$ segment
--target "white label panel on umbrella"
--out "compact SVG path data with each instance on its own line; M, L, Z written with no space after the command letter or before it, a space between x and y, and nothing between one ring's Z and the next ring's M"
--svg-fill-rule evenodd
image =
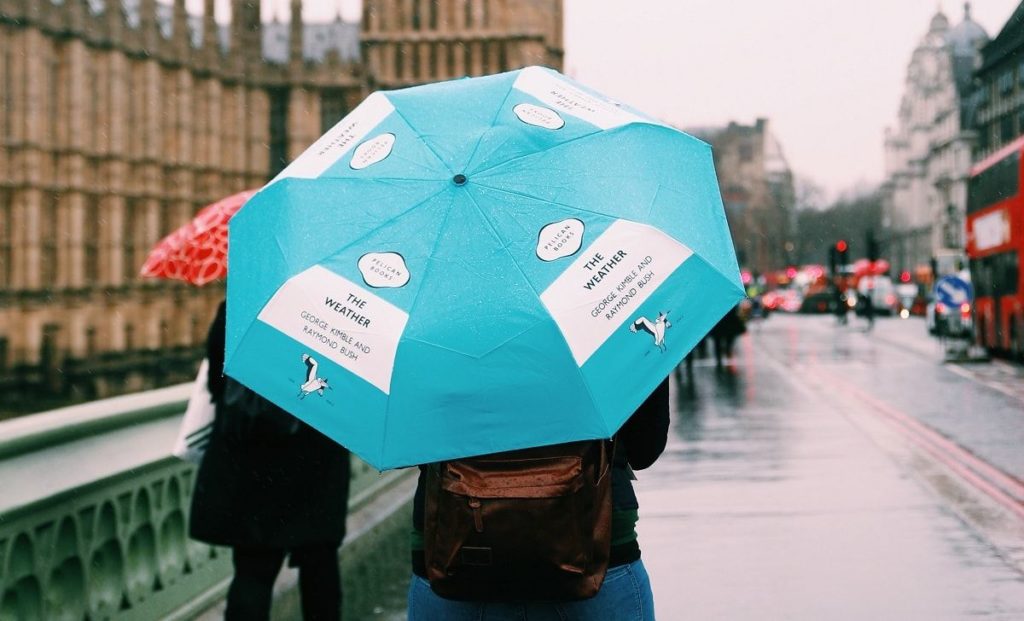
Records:
M274 178L270 183L289 177L306 178L317 178L365 138L376 127L395 110L388 98L380 93L373 93L358 106L324 134L305 151Z
M560 328L577 363L582 366L618 328L631 318L635 311L693 253L690 249L654 227L619 219L591 243L541 295L541 300Z
M321 266L314 266L285 282L260 313L259 319L365 380L389 395L396 350L408 320L406 312L361 286Z
M589 93L557 77L551 73L539 67L529 67L522 70L513 85L514 88L529 94L552 107L556 111L574 116L603 129L613 128L633 122L646 120L620 107L609 101Z

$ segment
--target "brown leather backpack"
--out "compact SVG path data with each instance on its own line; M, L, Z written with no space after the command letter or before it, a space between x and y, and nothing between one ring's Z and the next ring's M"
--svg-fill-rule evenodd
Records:
M607 569L611 534L611 482L612 442L597 440L520 450L434 464L427 469L424 535L426 569L432 589L444 598L477 601L551 601L585 599L597 594Z

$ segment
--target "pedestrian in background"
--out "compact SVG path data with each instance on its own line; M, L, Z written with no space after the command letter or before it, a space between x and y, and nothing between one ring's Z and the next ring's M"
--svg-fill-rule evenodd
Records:
M739 309L736 305L726 313L712 329L710 333L714 344L716 369L721 369L723 365L723 360L731 358L735 339L746 331L746 326L739 313Z
M345 534L350 468L347 450L232 379L223 375L225 344L225 305L222 301L208 335L209 388L216 411L212 435L198 471L191 509L190 536L209 544L232 547L234 575L227 597L226 621L261 621L269 618L274 583L286 557L299 572L299 586L303 616L306 621L336 621L340 619L342 598L338 551Z

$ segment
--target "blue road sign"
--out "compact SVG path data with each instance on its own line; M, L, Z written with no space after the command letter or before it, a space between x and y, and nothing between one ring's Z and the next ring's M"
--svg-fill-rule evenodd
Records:
M964 303L970 303L973 299L973 289L970 283L959 277L950 275L940 278L937 282L934 288L936 300L949 307L958 307Z

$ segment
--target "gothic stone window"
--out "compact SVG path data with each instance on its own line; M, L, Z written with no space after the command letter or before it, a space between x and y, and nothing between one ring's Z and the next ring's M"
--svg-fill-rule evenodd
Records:
M289 90L281 88L270 89L269 96L270 101L269 128L270 140L269 145L270 167L269 176L273 177L287 166L287 155L288 138L287 123Z
M137 241L140 236L139 228L142 218L141 210L143 205L140 200L132 198L125 201L122 235L123 274L122 281L125 285L132 280L138 269L136 258Z
M62 196L56 192L44 192L42 199L42 203L39 216L39 245L40 253L39 258L40 262L39 269L41 287L47 289L53 286L57 276L58 258L58 251L57 240L59 232L56 225L59 203Z
M343 90L337 89L326 89L321 92L321 132L325 132L332 127L346 115L348 111Z
M100 276L99 272L100 260L99 254L100 242L100 225L99 196L95 194L87 194L85 200L85 211L83 221L83 259L84 283L85 287L90 287L98 283Z
M0 289L9 289L12 283L13 272L12 268L13 248L13 193L10 189L0 187Z

